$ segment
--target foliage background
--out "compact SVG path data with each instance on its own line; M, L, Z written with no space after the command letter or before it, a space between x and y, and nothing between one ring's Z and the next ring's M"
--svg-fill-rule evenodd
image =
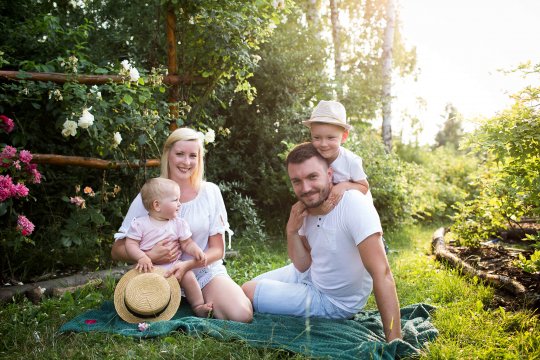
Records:
M538 119L528 104L537 99L531 89L529 100L492 122L508 121L506 137L499 145L496 128L481 127L477 143L457 147L462 136L457 109L447 108L448 120L434 147L404 144L396 136L394 152L385 153L379 134L370 124L380 116L382 35L385 27L385 1L340 1L340 10L349 14L351 22L341 27L343 65L338 78L330 65L336 50L329 34L332 26L322 1L173 0L59 1L20 0L16 3L0 0L0 70L55 72L71 74L122 74L127 80L93 87L75 82L62 83L22 81L0 81L0 112L15 120L16 131L0 138L0 143L27 149L35 153L85 156L115 160L138 161L158 157L170 122L216 133L216 142L207 145L207 179L221 185L233 227L240 241L255 244L271 237L280 238L293 199L283 165L283 156L291 144L309 140L308 129L300 125L320 99L337 98L344 103L355 130L345 146L362 156L375 202L385 228L416 222L448 223L456 208L466 214L471 200L482 210L484 202L505 189L520 201L510 216L539 213L532 191L538 187L538 172L518 180L538 167L538 158L511 154L525 165L522 169L503 155L509 141L524 139L509 129L522 126L522 119L533 119L523 132L537 131ZM26 280L49 271L109 266L112 237L129 205L147 177L159 175L156 168L130 168L107 170L39 165L44 180L31 188L32 200L14 205L14 211L23 212L37 225L31 242L15 247L15 240L0 229L1 277ZM193 82L181 83L176 104L180 111L176 119L169 115L168 86L163 84L167 61L165 19L168 8L174 10L176 22L178 73ZM397 29L395 43L395 74L408 75L415 69L415 51L405 47ZM96 119L89 129L78 129L76 136L63 137L61 133L66 120L76 121L88 107ZM488 159L484 153L489 143L489 158L503 166L504 173L486 171L482 177L493 181L474 181ZM138 81L131 81L120 63L127 59L142 75ZM75 195L85 198L85 210L68 201ZM537 155L538 138L531 138L534 144L528 153ZM76 191L90 185L96 196ZM488 192L481 183L500 184ZM123 141L117 145L112 138L119 131ZM7 216L0 216L3 225L8 223Z

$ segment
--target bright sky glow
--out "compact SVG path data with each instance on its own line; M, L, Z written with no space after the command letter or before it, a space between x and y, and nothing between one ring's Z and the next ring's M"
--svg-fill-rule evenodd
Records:
M402 121L404 112L417 116L424 127L424 132L420 138L420 143L430 143L443 122L442 114L447 103L452 103L465 118L490 117L511 105L510 95L533 81L530 77L526 81L516 74L506 75L497 70L509 70L524 62L540 63L540 0L398 0L403 36L408 46L416 46L419 70L418 81L394 79L393 94L396 98L393 114L393 133L399 133L402 122L404 127L403 136L407 137L407 122ZM416 101L417 97L425 98L427 105L425 109L420 109Z

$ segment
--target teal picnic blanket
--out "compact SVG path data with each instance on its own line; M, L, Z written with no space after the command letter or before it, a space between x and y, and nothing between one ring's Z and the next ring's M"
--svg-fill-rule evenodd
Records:
M389 343L385 342L380 316L377 311L364 311L357 314L354 320L335 320L312 318L308 319L297 317L255 313L252 323L247 324L224 320L201 318L195 317L186 302L182 302L179 310L171 320L151 323L145 331L139 331L137 324L130 324L119 318L111 301L106 301L99 309L89 310L66 323L60 328L60 332L84 332L95 331L113 333L140 338L163 336L173 331L182 331L193 336L207 335L223 341L242 340L255 347L279 348L313 357L324 357L340 359L357 359L361 358L380 359L393 359L418 354L419 350L429 341L434 340L439 333L430 320L430 313L436 308L426 304L409 305L401 309L401 320L403 340L395 340Z

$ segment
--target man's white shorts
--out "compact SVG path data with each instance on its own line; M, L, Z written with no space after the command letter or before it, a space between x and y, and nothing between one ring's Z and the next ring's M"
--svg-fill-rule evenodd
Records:
M253 279L257 281L253 302L255 312L308 317L318 317L334 319L351 319L355 314L345 310L332 303L329 298L315 287L312 283L309 270L303 273L299 272L292 264L263 274Z

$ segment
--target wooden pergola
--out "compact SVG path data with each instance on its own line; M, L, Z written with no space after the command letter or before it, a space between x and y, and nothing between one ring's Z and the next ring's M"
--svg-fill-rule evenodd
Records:
M177 54L176 45L176 14L171 3L167 8L166 23L166 28L168 59L168 73L163 80L164 84L169 85L168 92L169 111L172 119L176 119L180 113L177 104L179 98L179 85L200 85L207 84L208 80L202 77L196 77L178 74ZM112 161L95 158L49 154L33 154L32 162L39 164L47 164L63 166L76 166L100 169L110 169L148 167L159 167L160 159L150 159L143 161ZM117 75L81 75L47 72L33 72L0 70L0 81L21 81L25 80L60 83L73 82L90 85L97 85L109 83L120 83L125 81L124 77ZM176 122L172 121L168 126L171 131L177 128Z

